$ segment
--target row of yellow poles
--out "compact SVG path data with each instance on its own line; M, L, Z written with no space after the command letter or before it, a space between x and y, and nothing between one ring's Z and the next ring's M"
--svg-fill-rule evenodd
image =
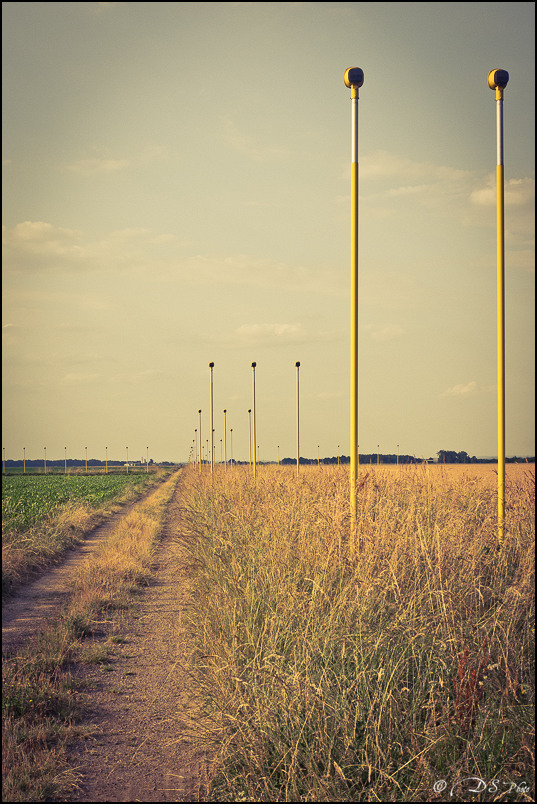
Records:
M504 262L505 257L504 234L504 175L503 152L503 92L509 80L508 71L496 68L488 73L488 86L495 91L496 104L497 152L496 182L497 186L497 366L498 416L498 538L500 551L503 547L505 508L505 333ZM351 91L352 117L351 141L351 300L350 433L350 504L351 517L350 546L351 557L355 554L358 454L358 169L358 107L359 89L365 80L362 68L348 68L344 74L344 83Z
M249 463L253 468L254 477L256 473L256 449L252 449L252 411L253 413L253 444L256 445L256 420L255 413L256 409L255 376L256 362L251 363L253 374L252 386L253 410L248 408L249 448ZM300 469L300 377L299 373L300 361L296 361L295 365L296 369L296 470L298 476ZM199 453L194 456L201 472L202 458L202 425L201 418L202 410L198 409L199 425L195 431L194 447L197 454L199 442ZM214 361L208 364L210 369L210 416L211 430L214 439L213 416L213 397L214 379L213 375ZM227 470L227 425L226 421L227 409L224 409L224 465ZM214 440L211 440L211 458L207 458L213 472L214 468ZM380 445L377 445L377 464L380 464ZM356 470L359 463L358 443L356 449ZM397 445L397 464L399 464L399 445ZM339 464L339 444L338 446L338 466ZM279 445L278 447L278 465L279 463ZM318 454L318 466L320 463L320 459Z

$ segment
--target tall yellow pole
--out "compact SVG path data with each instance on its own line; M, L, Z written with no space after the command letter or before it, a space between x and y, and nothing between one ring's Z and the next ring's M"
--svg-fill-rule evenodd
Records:
M129 471L129 467L128 450L128 445L126 448L126 471L127 475Z
M225 471L227 471L227 434L226 415L227 411L228 410L224 409L224 461Z
M230 465L232 469L233 467L233 438L232 434L233 432L233 428L231 428L230 431Z
M252 457L251 442L252 444L251 438L252 440L251 431L251 409L248 410L249 430L249 464L251 467L252 463Z
M253 440L253 469L254 479L256 476L256 466L257 462L256 455L257 451L256 444L257 444L256 437L256 411L255 388L255 374L256 362L252 362L253 378Z
M496 174L497 196L497 375L498 397L498 539L500 551L503 547L504 537L505 499L505 298L504 291L505 287L504 276L505 249L504 240L504 175L503 152L503 91L509 80L509 72L499 69L488 72L488 86L495 91L496 107L497 141L497 161Z
M202 413L201 409L198 410L199 420L199 471L201 474L202 458L202 442L201 419L201 413Z
M295 365L296 367L296 440L297 456L296 460L297 470L297 478L299 474L300 445L299 434L299 371L300 363L298 360Z
M108 468L107 453L107 445L105 448L105 474L109 473L108 472Z
M67 474L67 470L66 455L66 445L64 448L64 473Z
M87 445L85 448L85 472L87 475Z
M23 449L23 474L25 474L25 446Z
M350 68L345 71L344 78L345 85L351 89L352 127L351 148L351 330L350 403L350 502L351 515L350 552L352 558L355 553L356 525L356 497L358 465L357 461L358 441L358 188L359 184L358 163L358 109L359 89L364 83L364 72L359 68Z
M210 372L210 444L211 454L210 458L211 472L214 472L214 441L213 418L213 374L214 362L209 362Z
M146 473L148 473L148 446L146 446Z
M44 447L44 473L47 474L46 454L46 447Z

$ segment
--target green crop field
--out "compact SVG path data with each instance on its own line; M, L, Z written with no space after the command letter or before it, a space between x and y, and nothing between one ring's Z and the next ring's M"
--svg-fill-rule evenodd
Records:
M2 492L2 589L4 594L12 589L14 583L28 579L33 572L40 570L60 557L68 547L78 543L83 535L108 515L116 504L135 499L142 490L160 480L161 476L158 472L149 474L69 475L12 475L3 477Z
M81 504L95 508L123 493L126 489L136 487L144 483L147 475L104 475L74 476L64 475L8 476L3 479L2 500L2 517L3 533L22 532L52 517L68 504Z

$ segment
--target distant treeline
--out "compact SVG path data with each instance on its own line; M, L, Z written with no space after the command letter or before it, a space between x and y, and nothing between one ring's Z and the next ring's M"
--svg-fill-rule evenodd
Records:
M477 458L474 456L470 457L465 451L458 452L450 450L441 450L437 452L438 458L438 463L447 463L451 464L456 463L493 463L497 462L497 458ZM535 463L535 456L529 457L523 457L514 456L510 457L506 457L506 463Z

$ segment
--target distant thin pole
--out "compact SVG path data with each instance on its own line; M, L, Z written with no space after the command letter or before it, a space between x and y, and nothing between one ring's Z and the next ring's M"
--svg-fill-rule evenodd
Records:
M257 452L256 447L257 442L256 439L256 405L255 382L255 374L256 362L252 362L253 378L253 440L253 469L254 479L256 476L256 466L257 462L256 453Z
M227 434L226 415L227 411L228 410L224 409L224 460L225 469L227 472Z
M201 420L201 416L202 412L200 408L198 411L199 419L199 471L201 474L202 460L202 443Z
M251 467L252 463L252 444L251 423L251 409L248 409L248 416L249 438L249 464Z
M298 360L295 365L296 367L296 449L297 455L296 460L297 474L297 478L299 474L300 456L300 440L299 433L300 429L299 426L300 422L299 405L299 371L300 363Z
M211 467L211 472L214 472L214 441L213 418L213 374L214 362L209 363L210 371L210 443L211 455L210 459Z

